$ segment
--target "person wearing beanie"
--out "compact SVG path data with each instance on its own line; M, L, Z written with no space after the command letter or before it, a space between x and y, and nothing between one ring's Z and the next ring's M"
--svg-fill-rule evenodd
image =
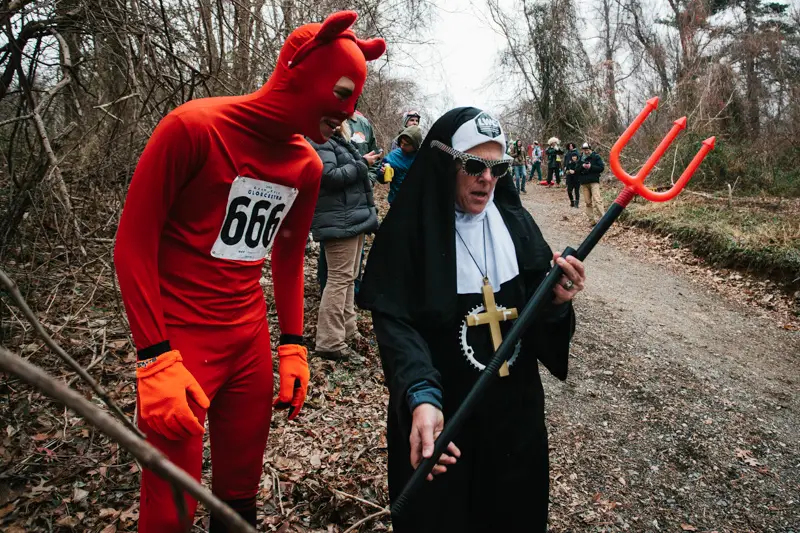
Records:
M517 315L556 262L565 270L541 319L526 333L508 362L508 375L500 379L480 403L453 443L448 447L419 493L410 501L405 517L393 517L393 531L400 533L481 532L546 532L549 497L548 445L539 362L562 381L567 375L570 343L576 324L571 302L585 284L584 266L577 258L554 255L514 187L504 133L497 119L477 108L455 108L436 121L422 145L400 193L385 218L372 247L357 302L362 309L370 310L390 398L387 413L389 496L393 505L423 457L431 457L434 441L480 376L494 353L499 332L483 320L489 306L506 310L500 323L500 336L507 334Z
M420 124L421 117L419 112L415 110L410 110L404 113L402 122L403 128L398 134L398 136L393 139L390 148L390 152L395 150L399 145L399 137L403 132L406 128L414 126L419 126Z
M148 442L199 482L203 468L205 421L210 429L213 492L255 529L258 515L256 506L273 409L289 409L289 419L296 419L304 403L310 378L304 341L304 252L320 186L322 162L303 136L323 144L353 112L367 77L367 61L379 58L385 50L384 40L360 40L350 28L358 17L354 11L332 13L324 22L299 26L285 40L270 79L256 92L243 96L193 99L173 110L158 124L140 157L128 191L117 234L113 261L137 353L136 374L137 423ZM138 528L139 533L167 533L185 530L192 522L198 502L184 493L176 505L174 487L152 470L142 470ZM271 273L280 337L271 340L261 280L266 254L271 254ZM279 392L273 401L273 343L277 345ZM217 533L228 531L221 520L212 515L209 531Z
M594 226L604 213L604 207L599 184L600 176L604 170L604 163L600 155L593 151L591 145L587 143L583 143L579 171L581 195L583 196L585 205L585 212L590 222L590 226Z
M419 126L411 126L403 130L398 137L398 147L391 152L384 158L382 166L378 174L378 178L381 183L385 183L385 168L387 164L393 169L394 173L390 186L390 190L387 196L387 202L391 205L395 199L405 179L407 173L415 159L417 152L423 141L422 132Z
M405 113L404 115L403 122L404 128L415 126L420 126L420 116L419 111L413 110Z

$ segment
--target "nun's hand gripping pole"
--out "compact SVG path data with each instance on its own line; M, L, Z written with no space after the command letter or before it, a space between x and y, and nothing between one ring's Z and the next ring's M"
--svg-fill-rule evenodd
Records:
M659 100L656 96L648 101L645 107L612 147L609 158L611 168L616 177L626 185L622 191L577 250L567 247L561 255L565 257L572 255L583 261L633 198L638 195L650 201L663 202L674 198L683 189L708 153L714 148L715 138L711 137L702 142L701 148L672 188L664 192L655 192L645 186L644 181L676 137L686 126L686 116L676 120L672 128L635 176L629 175L622 167L619 160L620 153L649 115L657 108ZM473 387L452 417L445 421L444 429L437 439L431 457L422 461L392 506L392 517L403 517L409 501L421 487L449 442L453 441L490 385L499 380L498 369L510 357L513 348L532 324L542 310L552 299L552 291L563 275L561 268L555 264L522 311L516 321Z

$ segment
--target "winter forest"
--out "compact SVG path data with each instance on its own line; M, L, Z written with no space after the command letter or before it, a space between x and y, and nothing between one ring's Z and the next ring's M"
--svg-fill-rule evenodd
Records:
M623 152L623 164L631 174L642 166L677 118L686 116L688 125L647 179L653 190L668 190L710 135L717 143L679 199L662 205L635 200L589 265L593 285L576 305L578 328L570 354L571 375L566 384L543 376L550 443L550 532L794 532L800 525L800 428L797 423L800 344L800 5L794 0L358 0L0 0L0 451L0 530L9 532L136 531L139 512L139 477L146 466L171 481L177 503L184 491L202 503L188 531L207 531L210 513L235 514L209 492L211 457L206 441L202 486L150 448L134 425L136 353L115 273L113 244L131 178L152 131L171 110L195 98L253 93L269 79L284 41L295 28L344 9L358 12L357 35L385 39L388 53L371 64L357 110L370 120L378 145L388 151L410 109L420 112L423 132L450 108L471 103L456 101L447 86L428 82L445 58L416 63L444 41L464 37L436 30L457 10L496 35L489 64L458 65L473 74L510 138L526 144L551 138L590 144L605 161L613 144L652 96L661 103ZM273 417L258 498L258 531L344 533L392 530L386 475L386 388L370 313L359 310L356 350L364 360L356 365L310 359L311 384L302 416L290 422L281 411ZM588 231L581 216L565 208L566 192L539 188L533 180L524 199L554 250L578 245ZM321 294L317 272L320 243L308 242L305 260L305 338L313 343ZM268 256L261 279L274 346L279 336ZM607 167L601 182L607 206L622 188ZM376 184L377 216L387 213L387 187Z

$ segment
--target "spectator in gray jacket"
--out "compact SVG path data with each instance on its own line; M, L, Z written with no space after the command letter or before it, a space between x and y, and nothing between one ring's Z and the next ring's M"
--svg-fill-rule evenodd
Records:
M350 132L347 123L343 123L326 143L319 145L309 141L318 153L323 163L323 172L318 200L312 223L312 235L315 241L323 243L328 272L319 310L316 340L316 356L338 360L359 358L347 344L356 336L356 315L354 307L354 284L366 233L377 230L378 220L368 170L379 158L373 151L362 156L350 141Z

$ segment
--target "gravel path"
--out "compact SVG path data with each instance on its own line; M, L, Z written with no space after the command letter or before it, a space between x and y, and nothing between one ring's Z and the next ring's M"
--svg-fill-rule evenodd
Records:
M573 345L570 377L565 385L548 376L545 380L551 447L552 494L551 521L552 531L635 531L800 532L800 396L800 333L779 328L780 320L726 298L674 266L665 255L662 261L649 259L624 244L626 234L640 230L625 229L599 245L587 260L588 285L576 303L579 326ZM577 246L589 230L582 212L568 207L565 190L530 186L524 200L554 250Z

